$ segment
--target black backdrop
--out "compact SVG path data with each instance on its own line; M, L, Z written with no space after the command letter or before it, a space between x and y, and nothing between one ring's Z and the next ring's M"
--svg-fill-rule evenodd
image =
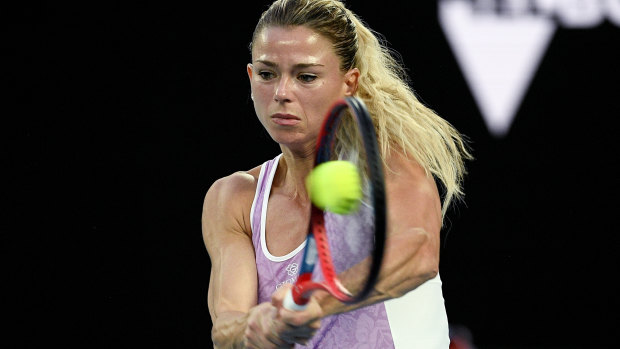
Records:
M9 9L4 31L10 62L3 69L3 80L10 89L2 152L8 171L2 253L8 257L4 300L10 324L6 334L14 334L20 348L44 344L117 348L140 346L190 348L209 347L211 326L206 300L210 263L199 232L203 195L214 180L237 170L250 169L280 152L254 118L245 68L251 31L267 0L247 3L199 4L39 4ZM522 103L509 134L503 139L491 137L439 25L436 2L385 2L350 2L350 7L389 40L391 46L401 53L419 97L471 139L476 160L469 164L465 203L451 211L443 235L441 270L449 321L470 329L477 348L610 348L614 342L618 288L615 278L618 261L616 232L618 147L616 139L620 29L608 22L587 30L559 28Z

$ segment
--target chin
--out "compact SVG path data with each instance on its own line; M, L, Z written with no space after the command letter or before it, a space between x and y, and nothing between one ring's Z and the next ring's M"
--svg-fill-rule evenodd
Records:
M281 146L286 147L294 151L299 151L304 152L308 149L315 149L315 141L300 137L285 137L287 136L273 137L272 135L272 139Z

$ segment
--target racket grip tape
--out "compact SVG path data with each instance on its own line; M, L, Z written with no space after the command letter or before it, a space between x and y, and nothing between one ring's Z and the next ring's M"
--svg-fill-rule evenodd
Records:
M307 305L308 299L303 299L299 293L298 297L294 297L293 291L294 293L297 289L297 287L294 287L288 290L283 301L283 307L288 310L298 311L302 311L306 309ZM297 298L298 302L295 301L295 298Z

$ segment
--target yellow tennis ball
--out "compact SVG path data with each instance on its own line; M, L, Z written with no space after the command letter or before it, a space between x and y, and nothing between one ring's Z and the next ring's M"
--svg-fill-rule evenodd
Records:
M314 168L306 179L306 186L312 201L317 208L339 214L346 214L356 210L362 197L361 179L357 167L352 163L348 161L339 160L325 162L320 164Z

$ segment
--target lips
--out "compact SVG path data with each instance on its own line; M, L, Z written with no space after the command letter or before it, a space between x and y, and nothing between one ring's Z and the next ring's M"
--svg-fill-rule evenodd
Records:
M271 115L271 120L278 125L287 126L295 125L300 122L301 119L295 115L279 113L278 113Z

